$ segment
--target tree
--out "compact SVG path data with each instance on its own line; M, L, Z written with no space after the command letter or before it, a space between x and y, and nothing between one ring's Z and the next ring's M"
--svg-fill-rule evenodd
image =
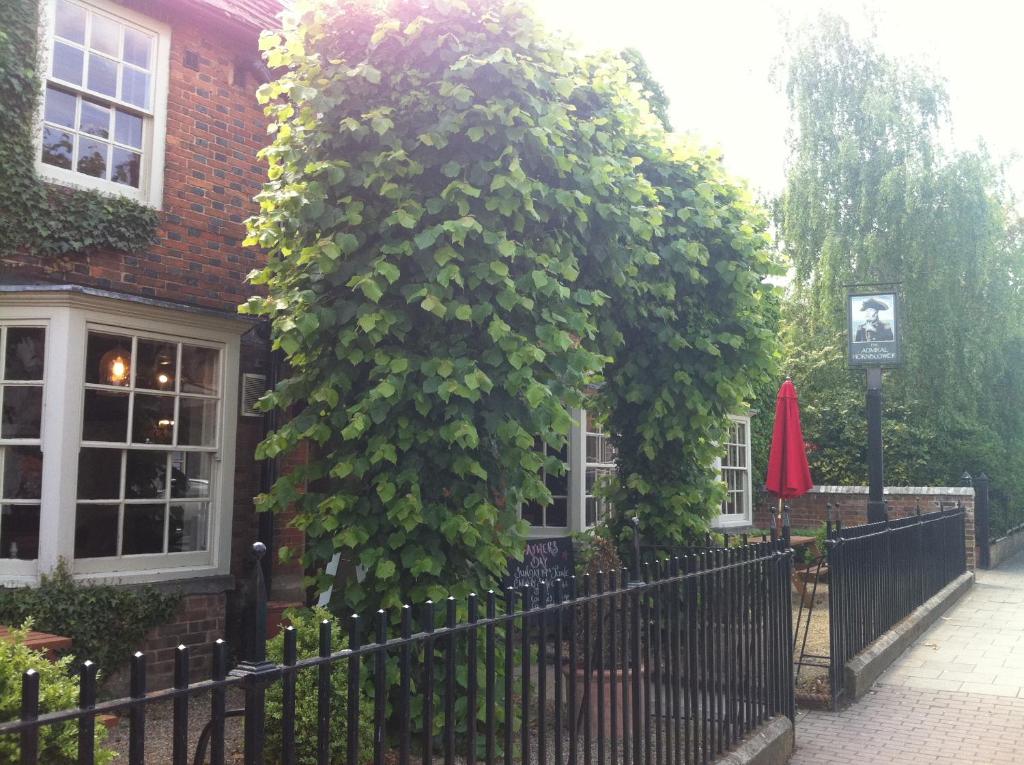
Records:
M1017 457L1024 433L1018 410L1007 405L1020 394L992 386L1017 374L1012 348L1019 348L1022 329L1018 280L1024 252L1011 234L1018 224L1002 182L1001 171L982 148L969 153L944 150L942 133L949 125L945 88L934 75L881 54L869 40L855 40L844 21L828 15L795 39L786 84L794 125L786 190L778 209L777 224L783 248L793 263L796 277L784 316L788 329L788 367L799 384L816 482L862 483L866 476L862 378L845 369L845 284L899 281L903 295L905 367L888 374L885 386L886 480L891 484L957 484L962 471L986 469L1005 485L1018 483Z
M672 128L668 112L670 102L660 83L652 74L641 52L634 48L626 48L620 53L620 57L630 66L633 80L640 86L642 95L648 103L653 114L658 118L665 130L671 132Z
M314 452L308 463L284 474L260 501L261 510L294 508L307 540L303 563L316 569L340 551L366 574L346 581L337 606L358 612L494 588L509 558L522 556L525 528L517 512L522 503L552 501L538 470L565 470L535 447L564 445L571 422L566 408L583 404L583 392L612 358L638 360L627 334L651 322L642 351L649 366L665 351L652 341L657 322L667 320L675 357L702 368L659 369L658 385L642 390L619 385L626 372L609 375L610 411L622 401L656 411L658 395L681 418L664 439L692 474L690 462L766 365L767 340L755 312L767 263L761 221L711 157L671 149L621 59L577 57L543 32L527 9L513 0L366 3L349 1L297 5L283 31L263 38L269 66L285 72L259 93L272 119L273 145L263 152L270 171L248 239L268 252L268 265L252 277L268 295L250 300L246 310L271 319L274 345L288 357L289 374L264 402L294 415L261 444L260 457L286 456L308 442ZM660 441L630 430L652 427L649 416L621 418L623 442L653 449ZM684 497L685 510L707 518L717 494ZM666 497L661 475L639 469L627 479L645 481L654 497ZM656 529L660 513L682 511L647 503L640 519ZM676 486L677 471L663 477Z

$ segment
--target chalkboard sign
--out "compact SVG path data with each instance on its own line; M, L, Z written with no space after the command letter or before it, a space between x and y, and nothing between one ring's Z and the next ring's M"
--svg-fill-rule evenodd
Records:
M559 578L565 580L574 574L574 553L571 536L531 540L527 543L523 561L513 559L509 561L509 572L503 582L504 587L512 587L517 590L522 587L528 585L535 591L538 584L545 581L548 585L548 597L553 594L553 582Z

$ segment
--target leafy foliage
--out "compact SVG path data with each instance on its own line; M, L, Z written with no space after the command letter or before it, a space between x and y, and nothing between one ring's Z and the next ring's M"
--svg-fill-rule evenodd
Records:
M1018 274L1024 269L1018 219L1002 183L1001 170L982 148L967 153L944 150L941 132L948 127L945 88L932 74L882 55L868 40L856 40L839 18L825 17L795 40L786 83L795 127L786 193L779 206L779 233L797 274L792 297L785 307L788 366L799 388L813 476L818 483L865 483L864 380L844 367L845 284L893 281L902 283L905 367L886 374L884 428L887 483L958 485L962 471L990 473L995 482L1020 497L1024 438L1019 380L1022 364L1022 308Z
M294 412L292 419L265 440L260 456L287 455L305 441L314 444L314 458L280 478L260 505L265 511L292 507L307 538L304 564L315 569L340 550L366 574L346 581L338 606L358 612L488 589L523 548L525 527L516 510L523 502L552 500L538 472L545 460L536 445L563 446L570 424L567 408L581 405L584 386L605 376L599 397L628 460L620 472L622 509L638 509L645 529L674 538L710 515L720 495L713 479L714 442L726 419L768 367L770 338L756 318L768 270L762 220L713 158L669 141L620 57L578 58L540 30L529 11L513 0L427 4L403 0L372 8L355 1L299 5L284 32L263 38L269 64L286 72L261 90L276 140L264 153L270 173L248 241L269 251L269 265L252 277L269 291L245 310L272 319L274 342L288 357L291 373L263 403ZM548 471L565 470L554 458L547 458Z
M181 601L178 594L164 594L149 586L137 591L108 585L89 585L76 582L63 562L51 575L42 575L39 587L0 588L0 624L17 625L31 619L38 630L71 637L77 661L91 659L108 677L129 659L132 651L139 646L148 630L170 620Z
M609 523L620 536L632 534L626 516L638 514L641 533L647 540L679 545L702 533L724 495L716 465L729 414L745 410L758 390L771 380L774 372L774 335L770 330L774 291L763 278L776 270L768 250L764 217L753 207L744 190L728 180L717 159L682 148L662 149L652 145L639 168L654 186L663 207L663 219L650 241L655 258L641 265L636 279L608 286L610 297L600 325L611 361L604 370L605 382L598 399L618 448L616 487L611 492L614 510Z
M318 697L318 672L309 668L296 674L295 745L299 765L317 765ZM289 609L284 616L296 630L298 659L317 657L319 648L319 624L325 620L331 622L332 650L337 653L348 645L338 621L325 609ZM332 711L330 727L331 763L345 763L347 759L347 715L338 711L348 709L348 662L337 661L332 664L330 701ZM280 762L282 754L283 686L281 682L270 685L267 695L266 753L270 762ZM365 697L360 702L359 729L362 756L361 763L372 758L373 747L368 744L373 741L373 700ZM267 642L267 659L278 664L283 663L284 635L283 631Z
M144 249L154 241L158 219L154 210L131 200L90 190L71 190L44 183L35 172L36 147L33 132L36 128L41 87L38 66L39 3L34 0L1 0L0 9L4 22L0 38L0 152L0 254L25 248L41 255L58 255L95 249L111 249L130 252Z
M670 102L660 83L652 74L641 52L634 48L627 48L620 53L620 57L630 66L632 73L632 79L640 85L644 97L650 107L651 112L658 118L665 130L671 132L672 128L668 114L668 110Z
M25 645L26 633L35 626L30 620L21 628L16 628L0 642L0 722L12 721L20 716L21 687L23 674L30 668L38 672L40 689L40 714L76 708L78 701L78 682L71 672L72 657L66 656L53 663L44 654ZM78 761L78 728L74 721L40 727L38 761L54 765L72 765ZM0 765L17 765L20 761L20 747L17 734L0 736ZM116 753L102 746L108 732L104 725L96 725L94 758L98 765L104 765L114 760Z

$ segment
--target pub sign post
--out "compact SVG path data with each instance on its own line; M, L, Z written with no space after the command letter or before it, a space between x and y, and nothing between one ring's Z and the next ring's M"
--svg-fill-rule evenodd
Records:
M901 334L901 319L898 292L895 285L859 285L851 288L847 298L848 361L851 367L862 367L866 369L867 392L866 397L866 411L868 426L868 453L869 493L867 517L869 523L887 520L884 499L884 472L882 430L882 368L900 366L902 361Z

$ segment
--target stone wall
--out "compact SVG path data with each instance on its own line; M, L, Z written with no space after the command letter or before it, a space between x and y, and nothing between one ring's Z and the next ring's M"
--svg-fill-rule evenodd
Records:
M818 528L827 519L827 506L831 504L834 518L839 518L844 526L862 525L867 522L868 486L815 486L811 491L801 497L790 499L786 503L790 508L791 527L795 529ZM974 531L974 489L970 487L886 487L884 496L892 519L900 518L915 514L919 507L921 513L933 512L941 508L950 509L962 504L966 511L965 533L967 544L968 570L974 570L976 558ZM770 513L777 505L777 500L768 499L755 508L754 523L758 528L768 528L770 524Z

